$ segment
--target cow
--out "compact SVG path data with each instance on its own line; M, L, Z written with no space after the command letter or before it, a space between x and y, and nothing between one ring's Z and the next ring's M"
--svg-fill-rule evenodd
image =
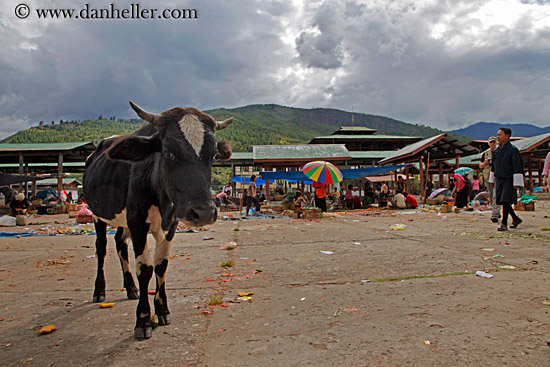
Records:
M88 157L83 182L83 193L94 216L98 265L93 298L93 302L103 302L105 298L105 281L103 269L107 242L106 232L107 223L118 228L115 237L117 251L122 265L124 282L128 299L139 299L136 312L135 338L140 340L152 337L152 324L148 293L148 285L154 271L156 278L156 290L154 304L159 326L171 324L165 288L165 277L171 244L179 221L195 226L210 224L217 219L217 211L211 196L211 167L214 160L231 158L231 148L229 142L217 142L213 133L232 124L233 117L219 123L211 116L196 109L177 107L159 114L149 113L130 101L130 105L143 120L148 121L139 130L127 135L108 138L100 142L95 152ZM128 241L130 237L133 245L139 293L128 265ZM147 238L149 231L156 241L154 256L152 260L147 246Z

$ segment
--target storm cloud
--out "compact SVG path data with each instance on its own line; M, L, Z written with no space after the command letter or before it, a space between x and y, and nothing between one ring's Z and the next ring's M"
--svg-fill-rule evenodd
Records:
M7 0L0 11L0 138L43 121L85 119L100 116L135 117L127 104L130 99L150 110L158 112L177 106L192 106L202 109L271 103L300 107L329 107L383 115L444 129L458 128L479 121L520 122L549 125L550 108L550 1L503 0L473 1L402 0L249 1L139 1L140 8L173 9L198 9L198 19L38 19L34 9L46 7L43 1L26 1L32 11L27 19L17 19L15 12L18 0ZM49 8L83 8L86 2L54 0L46 3ZM130 8L131 1L111 1L118 9ZM95 1L93 8L109 7L110 2Z

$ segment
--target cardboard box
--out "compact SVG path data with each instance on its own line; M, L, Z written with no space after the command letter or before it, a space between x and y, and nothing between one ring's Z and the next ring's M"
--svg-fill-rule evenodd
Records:
M514 204L514 209L517 211L535 211L535 203L533 200L531 203L525 204L521 202L518 202L515 206Z

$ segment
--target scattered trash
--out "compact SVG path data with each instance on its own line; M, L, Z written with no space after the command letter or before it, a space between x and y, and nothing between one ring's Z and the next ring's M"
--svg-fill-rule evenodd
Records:
M503 255L496 253L498 254L493 255L494 258L498 258L505 257Z
M507 269L512 270L516 269L516 267L511 265L502 265L497 267L500 269Z
M483 248L480 250L485 251L491 252L494 251L494 248Z
M359 242L354 242L351 244L356 245L361 245L361 243Z
M427 340L423 343L429 347L432 352L434 351L431 345L431 342L428 340Z
M224 250L232 250L236 248L237 244L237 243L230 241L232 242L227 242L221 245L219 249Z
M248 297L253 295L255 293L253 292L238 292L238 296L243 297Z
M359 312L359 309L357 308L346 308L342 311L347 312Z
M391 229L394 230L404 230L407 226L403 224L395 224L391 226Z
M48 334L54 331L58 330L56 326L54 325L48 325L43 327L36 333L39 335L43 335Z
M325 251L321 250L320 252L323 254L328 255L334 254L334 252L332 251Z
M156 314L152 314L150 317L151 323L152 323L152 327L155 328L158 326L159 322L158 316Z
M546 300L542 302L543 305L550 306L550 301Z
M475 275L478 276L485 278L492 278L494 275L487 273L483 271L476 271Z
M336 317L340 316L342 314L342 310L341 309L337 309L334 313L333 316Z
M94 255L87 255L86 258L90 259L91 258L95 258L96 257L95 253Z
M303 301L307 298L304 297L299 300L302 301Z
M98 307L103 308L111 308L115 306L115 303L102 303L98 305L100 306Z
M210 240L214 239L214 237L203 236L202 240Z
M447 216L444 214L440 212L438 215L439 218L443 219L447 219Z
M146 292L150 295L155 295L156 293L156 291L150 290L149 290Z

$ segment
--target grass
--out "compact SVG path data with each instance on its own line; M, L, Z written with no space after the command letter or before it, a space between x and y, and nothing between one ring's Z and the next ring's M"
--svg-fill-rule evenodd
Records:
M230 261L222 262L221 265L223 268L230 268L234 266L235 265L233 261L229 260Z
M210 297L208 301L208 305L211 306L215 306L220 305L224 302L223 301L221 298L215 297Z
M464 272L458 272L446 273L434 275L418 275L395 277L383 278L371 279L368 281L373 282L387 282L407 280L414 279L437 278L452 276L456 276L471 275L475 274L475 271L466 271ZM520 270L518 269L494 268L492 268L488 271L491 272L514 271Z

